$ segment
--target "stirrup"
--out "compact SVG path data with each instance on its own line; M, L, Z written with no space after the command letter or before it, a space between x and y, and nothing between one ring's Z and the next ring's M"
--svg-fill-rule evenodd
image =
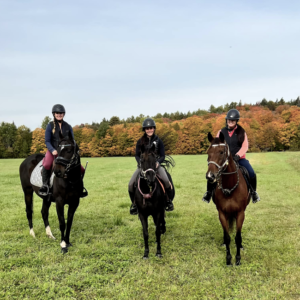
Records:
M252 199L252 203L254 203L254 204L260 201L261 200L257 192L255 192L257 191L253 192L252 196L251 194ZM256 197L256 199L253 198Z
M165 210L169 212L174 210L174 206L172 201L170 200L166 202L168 203L167 204Z
M210 203L211 197L212 196L210 192L207 191L204 195L202 199L202 201L207 202L205 203ZM208 200L207 198L208 196Z
M88 196L88 193L85 187L83 187L83 190L80 195L80 198L84 198L84 197Z
M137 207L136 204L132 204L130 208L130 214L133 215L137 215L138 213Z
M49 193L49 186L48 185L44 185L40 188L41 190L44 186L45 188L46 186L47 190L46 192L40 192L40 190L38 192L39 195L43 196L47 196Z

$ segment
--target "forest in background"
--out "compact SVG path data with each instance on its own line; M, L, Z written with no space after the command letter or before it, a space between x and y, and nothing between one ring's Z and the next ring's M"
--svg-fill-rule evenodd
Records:
M246 130L249 142L249 152L300 150L300 97L287 103L284 99L273 101L262 100L254 105L233 102L219 107L210 106L209 110L201 110L185 113L180 112L159 114L153 116L157 125L156 133L160 136L164 136L168 144L168 154L201 154L206 152L208 145L207 135L209 131L215 135L225 124L226 112L232 108L236 108L240 111L241 117L239 124ZM121 156L130 156L135 154L135 146L137 141L143 133L141 126L144 119L149 116L141 115L124 119L114 116L108 120L104 119L98 123L77 125L73 127L75 139L80 148L81 156L88 157ZM24 125L18 127L13 123L2 122L0 126L0 158L22 158L34 153L45 153L45 129L51 118L45 117L40 127L32 131Z

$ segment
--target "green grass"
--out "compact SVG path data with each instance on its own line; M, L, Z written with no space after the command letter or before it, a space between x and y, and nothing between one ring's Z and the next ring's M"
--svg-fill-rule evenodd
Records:
M288 153L271 153L251 154L247 156L257 173L258 179L258 191L262 200L257 204L248 206L243 229L243 240L242 265L230 267L225 266L225 249L220 246L222 239L222 231L214 204L206 204L200 200L206 188L205 174L207 169L206 155L198 156L173 156L177 164L172 173L176 188L175 211L167 214L166 220L167 232L162 238L162 259L156 258L155 229L151 219L149 223L150 245L149 261L142 260L144 246L140 222L137 217L129 215L130 202L127 191L127 184L136 166L134 158L89 158L89 165L85 180L85 184L90 195L82 201L75 215L70 241L73 245L65 256L60 253L59 239L60 235L55 205L51 206L49 219L52 233L58 239L54 241L47 238L41 216L41 200L35 195L34 202L34 228L36 239L30 236L25 210L25 206L18 173L18 168L22 160L0 160L0 201L1 207L0 230L0 298L7 299L300 299L300 230L299 163L300 153ZM232 234L232 253L235 257L234 235Z

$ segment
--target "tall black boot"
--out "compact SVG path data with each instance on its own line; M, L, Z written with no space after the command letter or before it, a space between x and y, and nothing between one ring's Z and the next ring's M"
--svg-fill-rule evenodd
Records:
M252 188L251 190L252 202L254 203L258 203L256 202L260 201L260 198L257 192L256 193L257 183L257 179L256 174L254 177L250 179L250 183Z
M42 168L42 172L41 170L43 184L41 188L39 190L39 195L43 196L47 196L49 193L49 181L51 173L51 170L46 170L43 166Z
M135 191L133 192L128 191L129 193L129 194L132 204L130 208L130 214L133 215L137 215L138 213L137 207L134 201L134 197Z
M209 181L207 181L207 190L202 199L204 202L209 203L211 199L213 191L215 187L216 183L209 183Z
M173 195L174 193L172 187L171 189L171 185L169 188L166 188L166 192L168 196L168 198L166 204L166 211L172 211L174 210L173 199Z

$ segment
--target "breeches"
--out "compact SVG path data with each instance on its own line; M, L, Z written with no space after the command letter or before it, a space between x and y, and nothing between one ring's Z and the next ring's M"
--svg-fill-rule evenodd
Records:
M240 159L239 162L240 165L246 168L249 174L250 178L252 178L256 176L256 175L252 167L247 159Z
M57 156L54 156L48 149L45 156L45 158L43 160L43 167L47 170L51 170L52 168L52 167L54 160ZM85 170L81 164L81 173L84 174L85 172Z
M157 173L162 180L166 188L169 188L170 186L169 178L168 177L164 168L160 166L159 167L157 170ZM139 168L137 168L130 180L128 186L128 188L129 192L133 192L134 188L134 184L136 180L137 177L141 171L141 169Z

